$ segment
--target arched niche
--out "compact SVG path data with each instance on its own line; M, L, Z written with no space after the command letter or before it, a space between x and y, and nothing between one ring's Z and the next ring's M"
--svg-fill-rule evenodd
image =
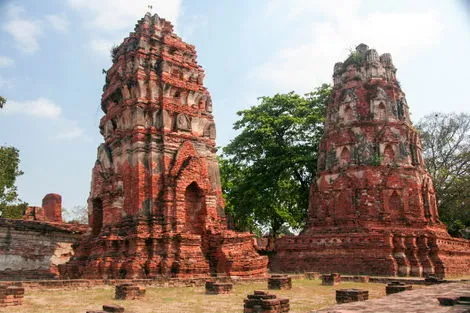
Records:
M389 201L389 208L392 215L404 216L404 207L403 202L401 196L397 190L394 190L390 196Z
M340 154L340 160L339 162L341 166L345 166L349 164L351 161L351 154L348 148L344 146Z
M354 119L354 113L350 105L346 105L345 109L344 110L344 121L348 122L349 121L353 121Z
M381 120L386 119L386 111L385 104L382 102L380 102L376 109L375 115L376 119Z
M92 235L95 236L99 235L103 226L103 221L104 217L103 210L103 203L101 199L102 198L94 198L92 202L92 216L91 221Z
M205 198L202 191L199 187L196 182L193 182L186 187L184 196L185 222L185 230L190 233L195 234L202 234L204 229L205 211Z
M386 164L390 164L394 162L395 160L395 152L393 148L390 144L387 144L384 150L383 156L384 158L384 163Z

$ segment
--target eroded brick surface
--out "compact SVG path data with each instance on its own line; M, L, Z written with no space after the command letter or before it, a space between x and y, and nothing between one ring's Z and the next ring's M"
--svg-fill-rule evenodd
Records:
M320 145L318 167L319 175L311 187L308 222L302 236L286 236L276 242L276 254L271 263L273 271L312 271L394 276L422 276L432 274L440 276L470 273L470 241L451 237L438 216L435 192L431 178L424 167L421 144L417 130L411 124L408 104L395 75L396 70L388 53L379 56L375 50L361 44L355 51L357 62L349 60L334 65L334 86L331 100L328 104L324 135Z
M68 261L73 254L73 244L78 242L81 236L87 229L87 225L56 223L41 221L28 220L0 219L0 280L50 279L59 277L58 266Z
M114 52L113 65L107 72L102 101L103 116L99 124L105 142L99 146L97 160L92 172L92 185L88 204L91 234L81 242L72 261L62 268L63 276L74 278L151 278L160 276L181 277L207 276L211 273L225 273L231 276L265 276L268 258L259 256L254 248L252 234L237 233L227 229L215 145L215 128L210 94L203 85L204 71L197 63L195 47L184 42L174 33L171 23L154 15L147 14L139 21L135 29Z

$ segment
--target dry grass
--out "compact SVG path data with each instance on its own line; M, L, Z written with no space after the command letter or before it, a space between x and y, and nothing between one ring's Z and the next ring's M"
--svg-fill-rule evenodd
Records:
M79 290L38 290L26 292L24 304L20 307L10 307L0 311L7 313L52 313L56 312L77 313L84 313L88 310L100 310L103 304L116 304L124 306L127 312L142 313L165 313L169 312L182 313L239 313L243 311L243 299L255 290L266 290L266 283L236 284L231 295L206 295L204 287L182 288L159 288L147 287L145 299L139 300L113 300L114 288L109 286L98 288ZM293 289L280 291L276 290L271 291L278 296L290 299L291 313L304 313L311 310L335 304L335 290L345 288L357 288L369 290L369 298L375 298L384 296L385 288L383 284L370 283L366 284L362 283L344 282L336 287L321 286L321 280L293 280Z

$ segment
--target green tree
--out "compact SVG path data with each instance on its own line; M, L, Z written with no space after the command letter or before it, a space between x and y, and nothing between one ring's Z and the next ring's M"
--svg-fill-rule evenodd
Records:
M20 218L23 216L27 203L22 203L18 196L15 184L17 177L24 173L19 168L20 157L19 159L19 152L15 147L1 146L0 149L0 216L6 218Z
M437 113L433 113L421 119L417 124L417 128L420 130L423 147L423 154L427 168L433 178L435 188L437 196L439 212L441 220L448 225L449 231L453 236L460 236L463 228L470 226L470 115L463 113L458 114L454 113L449 114Z
M4 97L0 96L0 108L3 108L4 104L5 106L6 100Z
M331 94L331 86L324 84L311 93L301 96L293 92L260 98L260 104L236 113L241 117L234 125L234 129L242 131L223 150L223 154L220 161L222 182L226 203L226 210L233 219L236 228L261 233L268 233L274 236L293 230L298 230L302 228L306 219L309 189L312 180L316 174L317 155L319 142L323 132L323 123L326 104Z

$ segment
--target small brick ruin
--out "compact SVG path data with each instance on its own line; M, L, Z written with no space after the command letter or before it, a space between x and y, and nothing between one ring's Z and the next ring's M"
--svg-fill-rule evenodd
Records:
M232 283L224 282L219 282L207 281L205 284L205 288L206 294L230 294L233 288L233 284Z
M396 70L389 53L381 54L361 43L346 61L335 64L333 77L334 85L331 98L327 106L324 134L320 144L318 163L318 176L311 186L307 225L301 235L281 237L276 243L276 252L270 263L271 271L279 272L315 271L384 276L424 276L430 274L440 276L470 274L470 240L451 237L438 216L436 196L431 177L426 170L422 154L423 150L418 132L412 125L409 115L409 108L404 94L396 78Z
M321 275L322 283L322 285L327 286L335 286L341 283L341 275L338 273L333 273L329 274L325 274Z
M412 290L412 285L403 283L401 282L392 282L386 285L386 295L401 292L408 290Z
M338 304L345 303L368 300L369 296L369 294L368 290L357 289L351 288L353 289L342 289L336 290L336 301Z
M115 286L115 299L122 300L133 300L140 299L144 298L146 290L145 288L131 283L123 283L125 284L120 284Z
M18 306L23 304L24 294L25 291L23 287L8 286L0 285L0 307L14 306Z
M50 193L45 196L42 201L42 207L32 206L27 207L23 219L28 220L40 221L58 223L62 223L62 197L58 194Z
M64 278L116 278L201 277L221 273L231 276L266 276L268 257L257 255L252 234L235 232L227 228L215 142L216 133L210 94L203 85L204 71L197 63L195 47L182 41L173 31L172 23L148 12L137 24L134 31L113 52L113 64L107 72L101 102L102 109L105 114L100 120L100 129L105 141L98 147L97 160L92 172L92 184L88 204L91 233L81 241L72 260L60 269Z
M254 291L254 295L248 295L246 299L244 299L244 313L285 313L289 312L290 308L289 299L279 299L276 295L270 294L264 291Z
M463 305L470 306L470 294L463 296L443 297L438 297L437 300L438 300L440 305L442 306L446 306Z
M44 197L42 207L28 207L23 219L12 219L0 218L0 280L54 279L59 277L59 265L68 262L73 254L73 246L88 229L87 225L63 223L61 217L61 196L56 194L49 194Z
M287 290L291 289L292 287L292 278L286 275L271 275L268 279L268 289Z

